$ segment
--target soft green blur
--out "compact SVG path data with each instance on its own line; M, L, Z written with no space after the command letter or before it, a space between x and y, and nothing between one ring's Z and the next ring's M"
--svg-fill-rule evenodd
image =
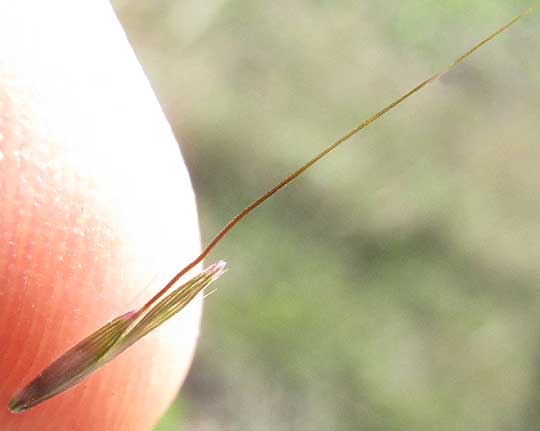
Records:
M252 430L537 430L540 417L540 112L540 12L536 12L466 62L347 144L253 214L221 244L208 262L224 258L232 269L216 284L218 291L207 300L201 340L191 373L178 401L155 430L223 431ZM533 2L522 0L259 1L255 0L115 0L114 5L181 144L196 189L204 242L249 201L354 125L448 63Z

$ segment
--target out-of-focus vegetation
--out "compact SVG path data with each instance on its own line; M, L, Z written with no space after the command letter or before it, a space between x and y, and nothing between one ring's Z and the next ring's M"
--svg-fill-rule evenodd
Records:
M208 300L195 364L178 400L157 429L198 431L251 430L537 430L540 416L540 16L536 13L335 153L246 220L213 254L229 262L231 270L219 283L219 291ZM362 119L454 59L457 55L531 4L532 0L389 0L385 1L117 0L113 3L181 144L196 189L204 240L209 239L226 221L253 198Z

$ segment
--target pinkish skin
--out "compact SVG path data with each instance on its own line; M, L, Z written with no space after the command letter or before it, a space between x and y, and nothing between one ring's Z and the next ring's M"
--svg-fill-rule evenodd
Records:
M91 431L98 430L145 431L151 429L176 395L187 372L198 336L201 306L200 295L177 316L77 386L18 416L6 409L12 395L69 348L115 316L119 316L154 276L168 278L200 251L197 217L191 185L175 140L107 0L37 2L33 0L3 1L0 17L0 402L0 430L5 431Z

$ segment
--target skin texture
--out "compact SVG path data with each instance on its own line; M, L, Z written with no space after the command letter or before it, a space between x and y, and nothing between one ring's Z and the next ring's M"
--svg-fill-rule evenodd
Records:
M18 416L7 411L9 398L59 355L109 320L141 304L199 251L199 238L194 197L178 147L147 82L108 3L65 0L50 2L0 0L0 179L0 429L4 431L47 430L149 430L171 402L187 372L198 333L201 301L194 301L184 311L78 386Z

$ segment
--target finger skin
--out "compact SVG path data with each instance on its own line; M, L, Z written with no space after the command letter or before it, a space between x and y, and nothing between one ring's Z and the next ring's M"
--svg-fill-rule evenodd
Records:
M133 308L162 286L156 283L147 288L152 279L165 280L197 254L200 247L196 211L190 183L174 138L107 2L95 0L88 2L67 0L48 2L0 0L0 191L0 427L1 431L124 430L149 430L171 402L187 372L198 333L201 304L199 300L76 387L16 416L7 410L8 399L62 353L109 320ZM142 289L147 295L139 298Z

